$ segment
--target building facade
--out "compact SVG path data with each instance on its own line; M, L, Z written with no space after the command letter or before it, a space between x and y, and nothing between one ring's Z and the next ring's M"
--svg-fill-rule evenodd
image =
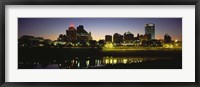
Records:
M140 35L139 38L141 41L146 40L151 40L151 34L146 34L144 35Z
M146 35L150 34L151 35L151 39L155 39L155 24L149 23L151 24L146 24L145 27L145 34L148 34Z
M131 32L127 31L129 32L125 32L124 35L124 42L127 43L133 43L134 37L134 36Z
M171 41L171 36L170 36L167 34L165 34L164 37L164 42L166 43L170 43Z
M116 33L113 35L113 42L116 43L123 43L124 39L123 40L123 35Z
M77 39L77 31L74 26L75 25L71 24L68 29L67 31L66 29L66 34L67 38L71 41L76 41Z
M77 28L77 41L89 41L89 33L85 30L83 25L79 25Z
M105 37L105 41L108 42L112 42L112 36L110 35L106 35Z

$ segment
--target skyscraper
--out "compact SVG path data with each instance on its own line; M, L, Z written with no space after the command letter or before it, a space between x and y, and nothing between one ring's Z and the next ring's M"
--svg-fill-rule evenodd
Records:
M66 29L66 34L70 41L76 41L77 39L77 31L74 26L74 24L70 24L69 28L68 29L67 31Z
M83 25L79 25L77 28L77 40L80 41L88 41L90 36L89 37L89 33L85 30Z
M146 24L145 27L145 34L150 34L151 35L151 39L155 39L155 24L149 23L151 24Z
M105 41L108 42L112 42L112 36L110 35L106 35L105 37Z
M113 42L116 43L123 43L123 35L116 33L113 35Z
M125 32L124 35L124 41L127 43L132 43L134 38L134 36L131 32L127 31L129 32Z

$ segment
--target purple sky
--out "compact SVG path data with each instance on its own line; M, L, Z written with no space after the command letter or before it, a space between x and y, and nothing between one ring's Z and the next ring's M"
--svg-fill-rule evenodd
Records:
M155 33L156 39L163 39L163 38L165 34L169 34L172 38L173 40L178 39L178 40L182 40L182 18L18 18L18 38L22 36L23 35L30 35L39 37L43 37L46 39L56 40L58 38L59 34L66 34L66 29L68 29L69 25L73 23L76 27L79 25L83 25L86 31L91 32L94 40L105 39L105 35L113 35L114 33L118 33L123 34L128 31L129 31L135 35L133 36L137 36L137 33L142 34L145 32L144 25L150 23L154 23L155 25Z

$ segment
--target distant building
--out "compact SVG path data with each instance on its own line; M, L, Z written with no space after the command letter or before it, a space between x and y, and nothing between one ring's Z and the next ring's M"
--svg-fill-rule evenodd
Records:
M102 46L106 43L106 41L102 39L101 38L98 42L99 45Z
M45 39L42 37L36 37L28 35L25 35L21 36L18 40L18 46L21 47L48 47L46 46L50 47L51 41L50 39Z
M77 39L77 31L74 26L75 25L71 24L68 29L67 31L66 29L66 35L70 41L76 41Z
M35 37L36 42L37 41L42 42L44 41L44 38L42 37Z
M131 32L127 31L129 32L125 32L124 35L124 42L127 43L132 43L134 39L134 36Z
M88 38L89 40L93 40L91 33L90 31L88 34Z
M138 32L136 37L134 37L134 40L139 40L140 35L139 34Z
M171 36L170 36L167 34L165 34L164 37L164 42L166 43L170 43L171 41Z
M20 39L27 40L35 40L35 37L34 36L26 35L22 35L24 36L20 37Z
M66 35L62 34L60 34L57 40L58 41L66 42L70 41L67 37Z
M76 30L76 28L75 28L73 24L71 24L68 29L67 31L66 29L66 35L62 34L60 34L58 40L57 38L58 41L69 42L77 42L75 41L82 42L89 42L87 41L92 40L91 32L89 32L89 33L85 30L83 25L79 25Z
M159 40L153 39L155 40L151 40L145 41L147 40L142 41L142 46L149 47L162 47L162 42Z
M110 35L106 35L105 37L105 41L108 42L112 42L112 36Z
M144 40L151 40L151 34L144 34L146 35L141 35L139 36L139 40L143 41Z
M35 47L37 44L36 40L35 42L35 37L34 36L24 35L23 36L19 38L18 42L18 46L21 47Z
M124 35L121 35L117 33L116 32L113 36L113 42L116 43L123 43L123 39L124 41L123 36Z
M91 32L90 34L85 30L83 25L79 25L77 28L77 41L89 41L90 38L91 40Z
M139 32L137 35L138 39L140 35L139 36Z
M155 39L155 24L146 24L145 27L145 34L148 34L146 35L150 34L151 35L151 39Z

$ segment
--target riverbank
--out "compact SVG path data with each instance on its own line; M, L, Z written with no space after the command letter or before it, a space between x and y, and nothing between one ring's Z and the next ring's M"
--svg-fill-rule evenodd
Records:
M94 48L19 48L18 54L19 69L31 69L37 66L41 66L56 65L61 68L64 69L70 68L73 69L181 69L182 67L182 50L173 49L167 50L168 49L146 50L125 50L119 51L113 50L105 51L100 49ZM45 67L41 67L41 69L45 69Z
M27 56L27 57L31 55L34 56L49 56L53 57L55 56L59 57L66 56L77 56L75 57L84 56L94 56L98 57L105 56L167 56L172 55L176 56L177 54L182 55L182 50L180 49L172 49L163 48L165 49L157 48L149 48L131 49L109 49L103 50L105 49L89 48L19 48L19 57Z

